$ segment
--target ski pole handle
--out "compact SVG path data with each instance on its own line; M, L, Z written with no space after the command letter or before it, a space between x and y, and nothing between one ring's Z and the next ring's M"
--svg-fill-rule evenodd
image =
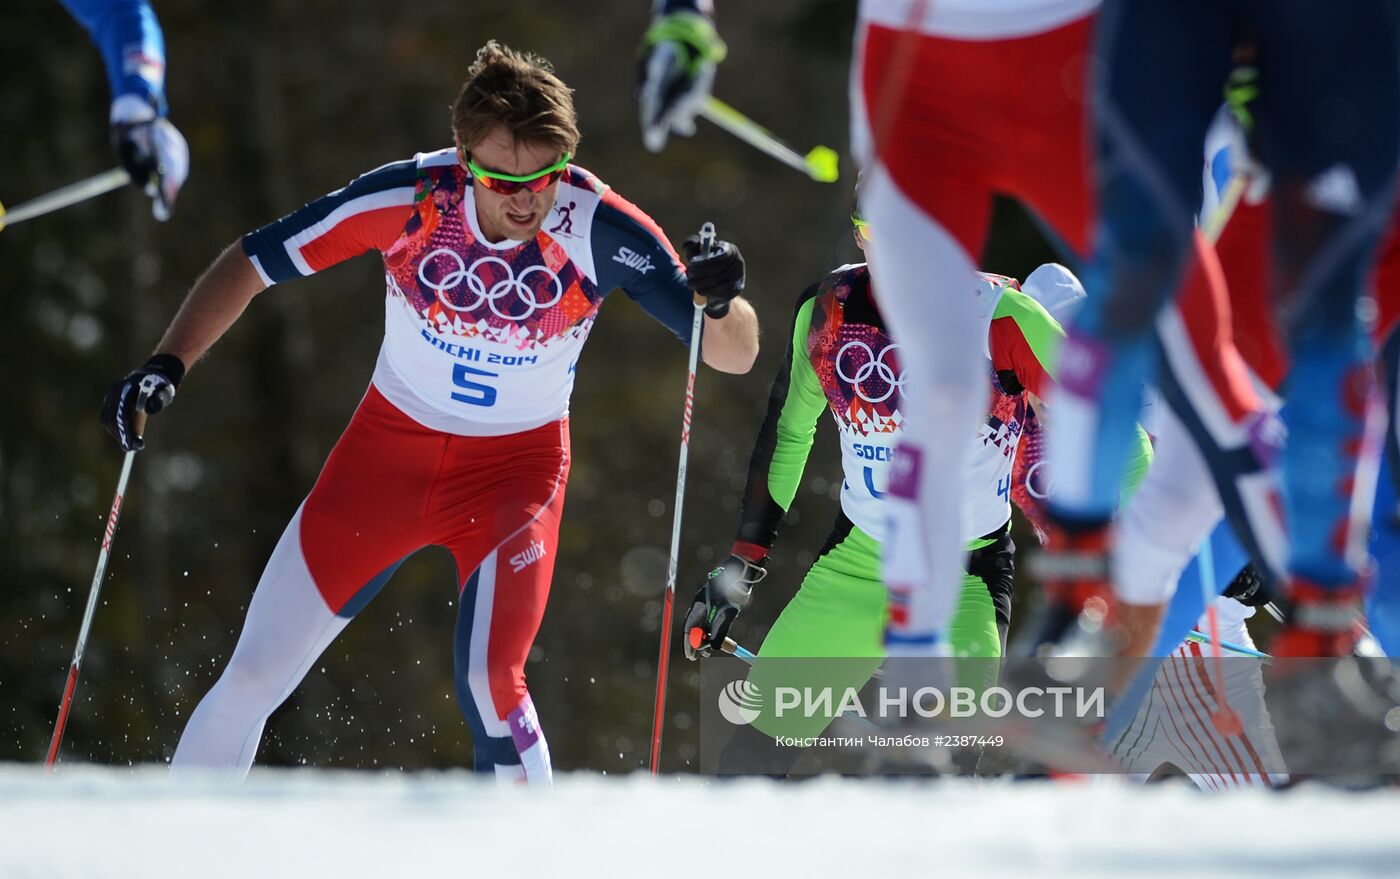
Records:
M717 235L714 223L708 221L702 224L699 234L700 242L700 259L708 258L714 251L714 245ZM706 315L716 319L723 318L729 311L729 301L721 298L710 298L703 307Z
M713 248L716 235L716 229L713 222L708 221L702 224L699 234L700 240L702 257L709 256Z

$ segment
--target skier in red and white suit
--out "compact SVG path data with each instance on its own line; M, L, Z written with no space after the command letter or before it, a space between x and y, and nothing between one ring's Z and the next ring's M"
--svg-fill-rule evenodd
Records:
M456 558L461 596L455 649L457 689L474 738L477 769L534 783L550 780L550 757L525 683L524 663L546 606L569 464L568 407L577 359L605 294L618 287L687 342L698 294L723 317L705 317L703 359L714 368L739 374L749 369L758 349L756 316L739 294L743 286L743 258L725 241L692 256L689 278L659 226L570 159L579 136L570 93L542 60L491 43L481 50L453 111L455 147L387 165L247 236L224 254L196 285L149 363L112 387L102 418L126 448L140 447L132 422L140 378L154 374L164 385L148 411L166 404L183 375L264 287L321 270L372 249L381 252L386 272L385 335L371 385L313 488L278 543L250 604L245 626L226 671L190 717L172 766L249 770L267 717L293 691L315 660L408 556L426 545L445 545Z

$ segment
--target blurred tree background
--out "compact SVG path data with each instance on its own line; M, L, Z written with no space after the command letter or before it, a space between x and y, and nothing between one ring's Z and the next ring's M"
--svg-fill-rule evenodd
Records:
M854 174L847 148L847 72L855 19L851 0L771 0L723 5L720 27L731 48L715 92L800 148L826 143L842 152L843 182L831 187L811 182L708 125L656 156L641 148L632 93L636 47L648 19L647 1L424 0L405 5L358 0L216 4L155 0L167 42L170 115L192 145L192 173L171 223L153 222L147 199L125 190L0 233L0 340L12 372L0 418L0 760L35 761L45 752L122 455L95 420L104 387L146 358L194 278L228 242L373 167L450 144L448 109L476 49L490 37L547 56L574 90L585 137L577 160L655 217L676 243L708 219L743 248L766 342L757 367L743 378L703 371L698 390L677 601L679 618L704 574L728 553L749 454L799 291L833 266L857 259L847 220ZM377 256L367 256L263 295L185 384L173 409L153 422L135 470L65 744L66 759L114 763L168 761L187 715L227 662L260 570L365 389L382 333L382 274ZM609 298L581 362L572 410L574 461L550 606L527 668L557 768L625 772L646 766L685 368L685 349L623 296ZM471 741L453 696L451 647L456 608L455 570L445 550L418 554L335 644L267 728L261 764L420 768L469 765ZM109 96L98 53L83 30L52 0L9 2L0 31L0 197L11 205L114 165L105 123ZM766 580L734 634L755 649L822 543L836 513L840 473L834 430L824 427ZM676 639L664 767L681 771L695 756L696 667L682 660ZM1021 277L1050 254L1022 212L1000 204L986 268Z

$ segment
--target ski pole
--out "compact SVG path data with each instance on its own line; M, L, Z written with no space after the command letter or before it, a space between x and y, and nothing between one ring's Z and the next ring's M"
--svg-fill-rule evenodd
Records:
M1212 246L1216 243L1239 203L1247 187L1249 180L1247 174L1240 170L1232 174L1216 208L1201 226L1201 233Z
M694 304L690 344L687 387L684 400L676 492L667 579L663 601L660 653L658 663L658 676L655 697L650 762L650 770L653 775L658 773L670 652L671 631L674 613L674 600L680 542L682 516L690 434L694 404L694 391L703 323L704 303ZM714 244L716 232L713 222L705 222L700 229L700 250L702 254L709 254Z
M726 637L721 646L722 651L737 658L751 666L755 664L757 656L740 645L731 638ZM867 718L859 715L844 712L837 717L846 720L869 732L880 732L879 727Z
M706 100L700 110L701 115L736 137L777 160L805 174L817 182L830 183L839 180L839 158L837 153L829 147L817 145L804 156L798 153L767 130L736 109L711 95Z
M97 564L74 652L68 673L58 714L45 762L45 768L50 772L54 768L73 699L86 644L97 606L103 579L105 575L136 451L132 450L125 453L113 501L107 519ZM142 380L136 402L133 426L137 437L143 436L146 418L145 403L155 388L155 378L148 376Z
M1217 707L1210 717L1218 732L1227 737L1240 736L1243 731L1242 720L1229 703L1224 678L1222 660L1222 643L1219 633L1219 615L1215 600L1219 597L1213 564L1213 548L1208 535L1199 548L1197 559L1205 608L1217 695Z
M1269 660L1273 657L1268 654L1230 641L1220 640L1218 644L1221 649L1242 656ZM1210 637L1204 633L1193 631L1187 634L1186 639L1192 641L1205 644L1214 644Z
M0 203L0 230L16 224L98 196L122 187L131 182L129 173L123 168L114 168L32 199L8 210Z
M756 655L746 649L733 640L732 638L726 637L721 646L722 651L735 657L751 665L756 661Z

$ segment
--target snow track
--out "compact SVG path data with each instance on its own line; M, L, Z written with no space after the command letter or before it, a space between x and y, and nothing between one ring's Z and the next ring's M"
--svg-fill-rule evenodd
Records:
M758 781L729 782L688 778L564 776L552 791L499 787L466 774L382 774L257 769L242 786L216 777L171 779L161 767L119 770L69 765L48 778L39 769L11 764L0 768L0 875L9 879L183 877L259 879L422 876L649 877L749 876L758 879L835 876L920 877L1017 876L1209 877L1400 876L1400 792L1353 793L1309 786L1281 794L1204 795L1179 784L1141 789L1120 783L1060 784L948 781L936 783L825 780L783 785Z

